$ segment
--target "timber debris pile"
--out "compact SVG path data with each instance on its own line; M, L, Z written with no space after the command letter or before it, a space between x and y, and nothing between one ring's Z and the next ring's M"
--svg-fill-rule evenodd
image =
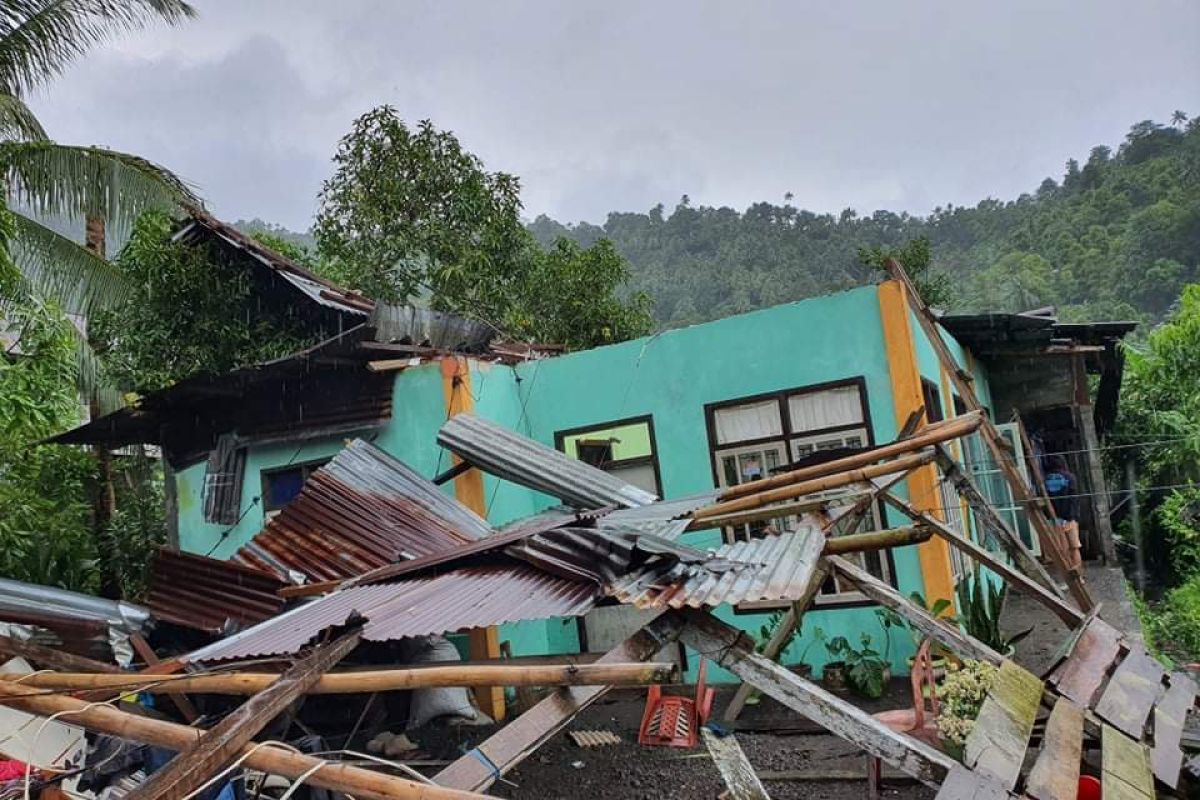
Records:
M92 790L132 799L293 795L321 789L357 799L480 797L612 687L679 683L679 664L663 655L678 641L744 682L719 717L731 723L755 690L860 749L868 756L867 785L876 792L883 763L937 790L939 799L1017 796L1048 800L1075 798L1082 775L1092 773L1113 797L1154 798L1157 785L1175 791L1184 771L1183 730L1197 691L1188 675L1169 672L1100 617L1070 540L1019 472L1011 447L996 429L902 270L892 264L892 278L907 287L912 309L965 408L957 417L929 423L918 413L893 442L704 494L664 501L618 477L467 412L448 417L434 444L453 454L455 465L432 480L367 440L355 439L309 476L302 489L229 562L166 550L160 553L146 607L109 602L42 587L2 586L0 651L10 658L0 681L4 720L30 740L16 782L46 795ZM998 673L959 757L884 722L774 660L831 576L852 587L950 654L995 665ZM1048 674L1039 676L902 593L848 557L938 541L1045 608L1073 631ZM596 660L556 663L471 658L464 662L448 637L529 620L572 618L620 605L641 610L641 625ZM440 487L472 470L547 494L560 504L497 529ZM429 765L406 732L435 720L484 721L504 687L516 689L521 714L451 762ZM957 462L950 449L970 435L983 442L1038 538L1040 559ZM936 470L939 485L986 530L997 551L970 540L901 491L918 470ZM712 724L699 734L734 798L767 797L730 730ZM786 603L780 627L761 645L711 612L723 605ZM766 534L705 549L682 542L684 533L765 522ZM863 531L862 522L881 502L907 516L910 525ZM577 735L580 748L605 745L612 734Z

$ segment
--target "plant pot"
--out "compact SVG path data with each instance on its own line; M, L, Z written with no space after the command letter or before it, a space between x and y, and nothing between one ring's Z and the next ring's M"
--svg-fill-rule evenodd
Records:
M821 681L823 686L830 691L839 694L846 694L848 691L845 662L838 662L829 662L823 668Z
M812 680L812 665L807 663L800 663L787 668L792 672L798 676L806 680Z

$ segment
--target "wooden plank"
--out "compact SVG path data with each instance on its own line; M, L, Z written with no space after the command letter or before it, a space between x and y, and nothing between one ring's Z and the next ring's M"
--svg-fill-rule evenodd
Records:
M829 571L829 566L823 561L818 563L804 596L790 607L763 649L763 655L772 660L777 660L781 650L791 637L793 630L801 624L804 612L824 582ZM723 720L730 722L738 718L754 688L746 683L741 683L722 715Z
M1139 645L1131 649L1114 673L1095 707L1098 716L1135 739L1142 740L1146 721L1153 706L1164 691L1163 682L1166 670Z
M869 598L880 604L897 612L922 633L963 657L975 659L998 665L1004 660L1003 656L985 644L962 632L958 626L949 620L936 618L902 595L892 587L854 564L840 557L827 557L822 560L828 563Z
M972 480L961 468L947 449L941 446L937 451L937 462L944 477L951 482L959 496L965 500L981 526L993 534L1021 571L1058 597L1064 597L1063 591L1013 529L998 514Z
M116 665L35 644L0 634L0 655L11 658L20 657L33 664L43 668L64 671L106 673L120 673L125 672Z
M1084 628L1065 663L1052 675L1050 681L1057 693L1086 708L1091 706L1095 695L1110 668L1120 653L1121 633L1101 619L1095 616Z
M1186 675L1178 672L1171 675L1169 688L1165 696L1156 705L1154 711L1154 743L1151 755L1152 767L1155 777L1172 789L1176 788L1184 757L1179 745L1187 715L1195 702L1196 683Z
M1154 800L1155 794L1149 759L1148 749L1143 744L1130 738L1111 726L1105 724L1102 729L1102 792L1105 800Z
M1077 797L1079 772L1082 754L1083 710L1068 699L1060 697L1055 704L1045 730L1040 751L1026 782L1025 793L1037 800L1073 800Z
M769 796L735 737L731 734L723 737L717 735L706 727L701 729L701 736L728 789L726 796L732 800L769 800Z
M920 511L905 500L887 492L884 497L885 501L915 521L921 522L949 544L999 575L1017 590L1029 595L1055 614L1069 627L1075 627L1085 618L1084 614L1059 596L1000 559L981 546L963 537L943 522L930 514Z
M210 729L200 734L194 746L179 754L127 795L128 800L168 800L189 796L212 776L227 766L260 731L319 679L323 673L335 665L359 644L361 631L353 631L342 635L333 642L316 646L310 654L299 660L287 670L268 688L248 700Z
M1008 800L1009 794L1000 784L986 776L969 770L960 764L955 764L939 790L935 800Z
M998 670L995 681L986 698L966 743L963 762L968 767L991 776L1007 789L1015 788L1044 689L1042 681L1010 660L1005 659Z
M680 636L688 646L712 659L764 693L824 727L834 734L932 787L939 786L956 761L947 755L914 738L892 730L857 707L754 652L754 641L742 632L700 610L687 609L672 613L686 622Z
M135 633L130 636L130 643L146 665L140 674L172 674L181 670L183 666L176 658L165 662L161 660L150 646L140 634ZM186 721L190 723L195 722L199 717L199 713L187 695L180 691L172 691L167 694Z
M473 750L460 757L433 778L438 785L472 791L480 791L491 785L497 778L514 768L547 740L568 724L576 715L608 691L609 686L561 688L510 722ZM596 663L645 661L651 659L663 648L677 639L683 623L675 615L665 614L660 616L599 659Z

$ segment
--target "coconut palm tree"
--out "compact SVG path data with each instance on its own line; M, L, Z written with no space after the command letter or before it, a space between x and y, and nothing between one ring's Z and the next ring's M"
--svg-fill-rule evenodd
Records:
M9 248L18 272L19 291L54 299L65 311L83 316L119 301L125 292L121 275L97 252L91 251L45 225L45 219L88 220L91 231L103 230L97 224L129 225L146 209L196 201L188 187L169 171L140 157L100 147L53 143L25 102L29 93L46 85L78 57L118 35L158 21L174 24L194 16L194 9L182 0L0 0L0 180L11 212L5 222ZM90 392L94 387L94 362L87 347L81 347L81 385Z

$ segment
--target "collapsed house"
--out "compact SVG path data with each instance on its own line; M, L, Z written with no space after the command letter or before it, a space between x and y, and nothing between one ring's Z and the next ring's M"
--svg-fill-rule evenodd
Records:
M252 699L197 742L168 727L127 731L184 752L144 796L171 796L225 765L291 700L340 674L329 671L357 647L467 631L463 648L472 659L493 659L504 641L513 655L599 652L598 667L667 658L694 676L703 657L867 752L952 796L1019 792L1047 800L1074 786L1086 741L1102 743L1106 789L1153 796L1153 777L1174 787L1180 771L1179 729L1195 694L1189 678L1154 671L1144 653L1099 620L1076 560L1038 490L1032 441L989 377L1004 361L996 350L982 357L942 330L897 268L890 282L596 350L562 355L498 343L488 327L428 311L374 306L352 327L301 354L223 376L194 378L58 438L63 443L158 443L171 470L174 550L162 557L149 603L156 618L215 640L169 661L185 677L160 684L162 692L205 692L220 669L253 658L291 663L281 678L251 679ZM955 653L1000 665L1002 673L961 762L882 724L772 661L802 616L842 635L875 630L872 604L890 608ZM603 693L616 671L598 686L561 688L424 784L397 778L387 783L315 760L287 759L269 747L246 754L245 764L365 797L452 796L484 790ZM905 598L914 591L949 600L974 565L1034 598L1075 631L1047 683ZM1100 403L1083 402L1088 368L1112 379L1109 353L1129 326L1064 331L1051 332L1018 354L1069 374L1076 417ZM0 683L4 702L41 714L74 709L83 725L117 725L37 689L61 687L66 676L32 676L23 688ZM499 678L449 679L478 689L479 706L499 720L506 713ZM784 625L760 655L744 631L773 609L786 610ZM1022 774L1022 764L1041 702L1053 708L1033 772ZM1098 526L1086 537L1101 554L1111 549ZM88 688L121 688L121 683L87 680Z

